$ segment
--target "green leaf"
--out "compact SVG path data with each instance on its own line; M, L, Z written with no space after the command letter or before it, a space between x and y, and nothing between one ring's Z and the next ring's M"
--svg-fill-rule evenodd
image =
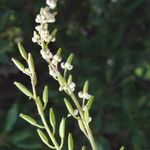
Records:
M84 113L84 117L86 121L86 123L89 123L89 111L86 106Z
M87 80L84 85L83 90L84 92L88 92L89 84L89 82Z
M13 62L20 71L24 72L25 68L23 64L19 61L14 58L12 58L12 60Z
M21 43L18 43L18 47L21 55L27 62L27 54L24 48Z
M44 144L49 145L47 136L44 134L44 132L39 129L37 131L39 136L40 136L41 139L43 143L46 143Z
M73 142L73 138L71 133L69 133L68 138L68 150L73 150L74 147Z
M20 91L21 91L27 96L31 98L32 96L32 94L25 86L18 82L14 82L14 83L18 88Z
M54 112L52 108L50 108L49 116L50 122L51 126L52 124L53 129L55 129L56 121Z
M72 75L69 75L68 81L67 82L69 86L72 82Z
M65 132L65 125L66 119L64 118L62 118L59 128L59 134L62 140L63 138L64 140Z
M43 92L43 96L44 108L45 108L48 102L48 86L45 86Z
M60 47L57 52L57 55L60 56L61 56L62 49Z
M28 115L20 114L20 117L25 120L31 124L35 126L38 126L37 122L36 121L36 120L29 116Z
M67 61L70 65L71 64L73 59L74 55L72 52L67 59Z
M32 73L35 73L35 68L33 58L31 53L29 53L28 56L28 62L29 68Z
M16 102L15 105L14 103L10 109L9 109L7 113L5 122L4 131L7 133L11 131L15 124L18 117L18 105Z
M74 110L71 105L69 101L65 98L64 97L64 101L67 108L70 114L75 117L74 112Z
M92 105L94 100L94 96L91 96L86 105L86 106L89 111Z
M84 134L85 132L86 134L85 129L81 120L79 119L78 118L78 123L79 127Z

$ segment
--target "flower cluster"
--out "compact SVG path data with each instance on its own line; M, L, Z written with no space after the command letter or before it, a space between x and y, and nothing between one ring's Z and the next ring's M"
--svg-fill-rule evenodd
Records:
M48 6L44 7L46 8L41 8L40 14L37 15L35 21L35 22L40 24L35 27L35 32L34 30L32 41L35 43L39 43L37 44L42 45L43 42L50 43L48 42L53 42L55 41L55 37L54 37L49 33L48 28L48 23L53 23L55 22L55 18L56 14L55 12L53 13L52 14L51 9L54 9L56 7L57 3L57 1L55 0L47 0L46 2Z

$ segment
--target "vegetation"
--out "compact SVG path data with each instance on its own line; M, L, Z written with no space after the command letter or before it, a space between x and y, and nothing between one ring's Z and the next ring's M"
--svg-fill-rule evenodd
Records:
M95 101L91 111L91 116L94 121L90 124L98 145L98 149L106 149L104 150L119 149L120 145L125 145L126 149L141 150L146 150L150 149L149 138L150 125L149 118L150 113L149 106L150 69L149 64L149 47L150 49L149 26L150 23L149 18L150 2L141 0L108 1L106 0L86 0L67 1L61 0L58 4L58 12L56 26L57 26L59 35L56 42L50 46L52 50L61 46L67 58L70 52L76 53L74 64L74 68L73 72L75 80L81 90L85 80L89 79L91 93L95 96ZM35 64L37 67L39 79L38 80L38 92L42 93L44 85L47 82L49 86L49 98L48 107L52 107L56 109L57 120L60 121L62 116L58 114L67 114L66 108L63 103L61 94L58 94L55 90L58 86L53 82L49 82L49 78L46 65L41 58L37 51L38 46L35 46L31 41L33 27L35 26L34 19L36 15L39 11L41 6L44 6L44 2L31 0L30 1L18 0L13 0L8 2L8 0L0 0L0 14L1 18L0 29L0 92L1 96L0 101L0 145L1 149L41 149L39 148L47 149L40 141L35 133L34 128L30 128L25 122L17 119L20 111L26 114L31 114L34 118L38 119L36 109L31 103L26 103L25 98L14 87L12 83L15 80L22 82L27 87L31 86L26 77L20 79L18 77L23 75L12 65L11 56L19 55L17 59L21 60L17 48L16 43L23 41L27 51L31 51L36 59ZM68 127L67 132L71 132L82 139L74 138L74 141L79 148L83 145L87 144L87 141L78 129L78 124L74 124L71 117L67 123Z

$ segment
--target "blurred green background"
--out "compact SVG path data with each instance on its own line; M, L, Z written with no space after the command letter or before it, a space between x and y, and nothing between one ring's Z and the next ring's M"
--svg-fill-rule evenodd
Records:
M95 95L95 102L92 108L91 115L93 119L91 126L98 145L98 150L117 150L121 145L125 145L127 150L150 150L150 60L150 0L60 0L58 4L58 10L57 21L55 25L58 29L57 42L49 47L53 50L62 46L65 59L71 52L75 52L74 68L73 72L75 81L78 86L77 89L80 90L85 80L89 79L91 93ZM57 92L58 86L49 76L46 63L41 58L39 52L39 47L31 42L32 34L35 25L34 18L39 13L40 7L45 5L45 1L39 0L0 0L0 150L47 150L47 147L43 145L36 133L34 128L17 116L21 112L33 116L38 119L38 115L33 102L28 101L26 97L17 90L13 84L14 80L19 81L30 88L30 81L19 71L15 67L10 60L12 56L21 60L16 44L18 41L22 41L27 50L33 53L36 63L36 68L38 75L38 92L42 93L44 85L48 83L49 87L49 107L53 107L57 115L57 120L60 121L61 117L67 115L66 109L63 103L63 95ZM87 141L78 129L78 125L72 119L68 119L67 124L67 132L73 132L76 145L74 150L79 150L82 144L88 145Z

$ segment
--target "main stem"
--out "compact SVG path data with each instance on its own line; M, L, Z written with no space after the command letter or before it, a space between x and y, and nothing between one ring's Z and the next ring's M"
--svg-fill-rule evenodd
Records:
M46 130L48 134L54 145L57 150L61 150L57 142L54 137L54 136L50 130L45 118L43 111L43 109L38 105L41 103L40 98L39 100L36 94L36 91L35 86L32 81L32 84L33 96L37 106L39 113L40 116Z

